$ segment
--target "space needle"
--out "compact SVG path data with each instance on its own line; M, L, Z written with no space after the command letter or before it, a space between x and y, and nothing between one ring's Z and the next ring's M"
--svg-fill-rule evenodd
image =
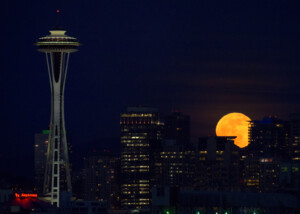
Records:
M64 91L70 53L77 51L77 48L80 44L77 39L66 35L66 30L65 30L57 25L54 29L50 30L50 35L39 38L35 45L38 46L38 51L45 53L51 90L51 107L50 130L48 143L46 168L45 173L43 190L44 194L51 196L51 204L59 207L60 199L60 192L65 191L71 193L72 189L70 171L68 152L68 148L66 136L64 112ZM59 11L57 11L58 16Z

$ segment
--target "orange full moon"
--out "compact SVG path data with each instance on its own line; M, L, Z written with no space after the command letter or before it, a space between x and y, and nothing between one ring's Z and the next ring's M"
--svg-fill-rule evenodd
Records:
M219 136L236 136L236 139L234 140L234 144L241 148L248 146L249 142L248 131L249 127L248 126L251 119L245 115L241 113L239 113L233 112L235 113L230 113L222 117L218 122L216 128L216 135Z

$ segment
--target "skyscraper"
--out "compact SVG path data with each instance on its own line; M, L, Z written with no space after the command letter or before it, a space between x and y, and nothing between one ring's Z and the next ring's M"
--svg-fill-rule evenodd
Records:
M120 123L121 125L121 177L121 207L128 209L140 209L149 208L151 201L151 197L150 193L153 181L154 161L154 152L159 145L159 141L161 137L160 125L160 121L158 113L156 109L138 107L140 108L128 108L126 112L121 115Z
M155 156L156 176L157 180L156 185L162 185L172 187L192 187L195 170L194 166L195 160L195 151L191 148L190 141L190 117L185 115L178 111L174 111L171 115L167 115L164 119L164 126L163 139L161 145L161 147L158 152L158 156Z
M289 159L290 155L289 147L290 141L290 124L286 121L280 120L275 117L265 117L261 120L251 121L249 125L249 137L250 145L246 148L248 155L250 155L257 158L261 158L276 157L280 159L285 160Z
M182 145L178 144L175 140L163 140L161 150L159 153L159 157L158 161L156 161L156 165L158 165L157 163L161 163L161 174L159 174L159 178L157 184L172 187L179 187L190 188L193 186L195 170L195 151L192 149L182 148Z
M50 84L51 92L51 113L50 126L49 141L47 153L47 160L43 190L45 194L51 194L51 203L59 208L60 196L61 191L71 192L72 191L67 143L66 136L64 116L64 97L65 83L69 59L70 53L77 51L77 47L80 45L76 38L65 35L66 31L60 27L56 27L52 30L50 30L50 35L39 38L35 44L38 46L38 51L46 53L46 58Z
M172 114L165 117L165 128L164 139L171 139L176 140L179 145L184 146L188 146L190 143L190 117L182 114L181 112L175 111L176 112L172 112Z

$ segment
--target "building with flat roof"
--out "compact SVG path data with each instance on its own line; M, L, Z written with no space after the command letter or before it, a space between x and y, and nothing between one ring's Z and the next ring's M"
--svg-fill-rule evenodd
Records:
M265 117L261 120L256 120L250 121L249 128L249 139L250 143L246 150L247 150L247 154L257 158L274 157L278 158L282 160L290 160L290 125L288 121L279 120L278 118L270 116L271 117Z
M164 121L164 139L172 139L176 140L179 145L187 147L190 143L190 117L181 113L182 112L175 111L170 115L165 116Z
M218 137L212 136L210 137L200 137L198 143L196 153L196 169L195 182L194 187L198 190L210 190L221 191L238 190L240 187L240 178L239 149L234 143L235 137Z
M159 147L161 138L161 125L159 115L156 109L139 107L137 108L127 108L127 111L121 114L120 122L121 128L121 202L121 206L125 209L148 209L151 204L151 195L150 191L153 183L154 163L154 152Z

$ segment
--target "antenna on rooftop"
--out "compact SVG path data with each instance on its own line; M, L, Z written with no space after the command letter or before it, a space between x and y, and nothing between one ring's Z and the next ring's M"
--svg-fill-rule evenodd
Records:
M56 11L56 22L55 29L60 29L61 28L60 23L60 11L58 8Z

